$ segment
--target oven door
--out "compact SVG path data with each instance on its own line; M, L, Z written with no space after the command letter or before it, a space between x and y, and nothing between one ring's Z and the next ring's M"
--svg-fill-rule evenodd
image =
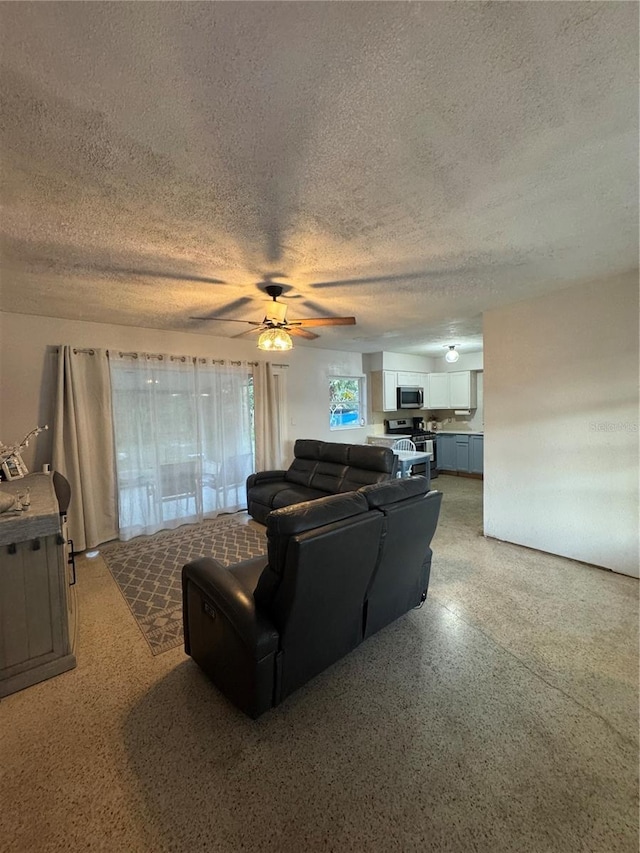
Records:
M436 452L436 440L414 437L413 440L417 450L421 452L431 452L430 469L430 478L433 479L437 477ZM412 473L417 474L426 474L426 463L412 466Z

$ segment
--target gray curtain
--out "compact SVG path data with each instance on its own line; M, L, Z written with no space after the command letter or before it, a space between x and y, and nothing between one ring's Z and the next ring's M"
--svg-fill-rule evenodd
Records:
M98 349L77 349L65 344L59 350L56 404L54 421L52 467L65 476L71 487L71 501L68 512L69 530L76 551L81 551L117 537L118 522L117 518L111 392L107 351Z
M279 469L283 464L284 414L283 409L285 397L284 383L287 375L266 362L260 362L254 366L255 460L256 471Z

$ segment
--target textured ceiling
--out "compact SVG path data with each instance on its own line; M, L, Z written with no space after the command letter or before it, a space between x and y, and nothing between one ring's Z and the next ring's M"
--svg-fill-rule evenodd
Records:
M189 320L190 315L212 314L261 320L264 304L258 281L287 283L291 316L356 314L356 327L321 328L319 341L299 344L368 352L382 349L437 354L449 342L479 349L483 309L638 268L638 4L597 2L459 3L1 3L2 280L1 307L9 311L229 336L243 329L238 324Z

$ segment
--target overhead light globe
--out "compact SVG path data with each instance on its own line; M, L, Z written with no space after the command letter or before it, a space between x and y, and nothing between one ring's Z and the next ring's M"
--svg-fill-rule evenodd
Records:
M293 343L291 337L284 329L278 328L269 328L260 334L257 345L260 350L267 351L285 351L293 348Z
M449 345L448 351L445 355L446 362L451 363L456 363L459 358L459 353L455 349L455 345Z

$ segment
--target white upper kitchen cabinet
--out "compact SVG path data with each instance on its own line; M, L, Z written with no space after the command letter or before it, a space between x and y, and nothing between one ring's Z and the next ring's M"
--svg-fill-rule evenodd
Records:
M477 373L469 371L459 371L449 373L450 381L449 393L450 401L450 408L455 409L468 409L477 407Z
M426 394L426 386L428 382L428 373L399 371L397 373L397 385L401 387L420 387Z
M426 405L427 409L445 409L449 408L449 386L450 388L449 378L450 374L446 373L432 373L428 375L428 383Z
M473 371L457 371L446 373L433 373L429 374L428 390L426 404L427 409L462 409L467 410L477 407L477 373Z
M372 371L370 376L372 411L376 412L397 411L397 373L394 371L383 371Z

